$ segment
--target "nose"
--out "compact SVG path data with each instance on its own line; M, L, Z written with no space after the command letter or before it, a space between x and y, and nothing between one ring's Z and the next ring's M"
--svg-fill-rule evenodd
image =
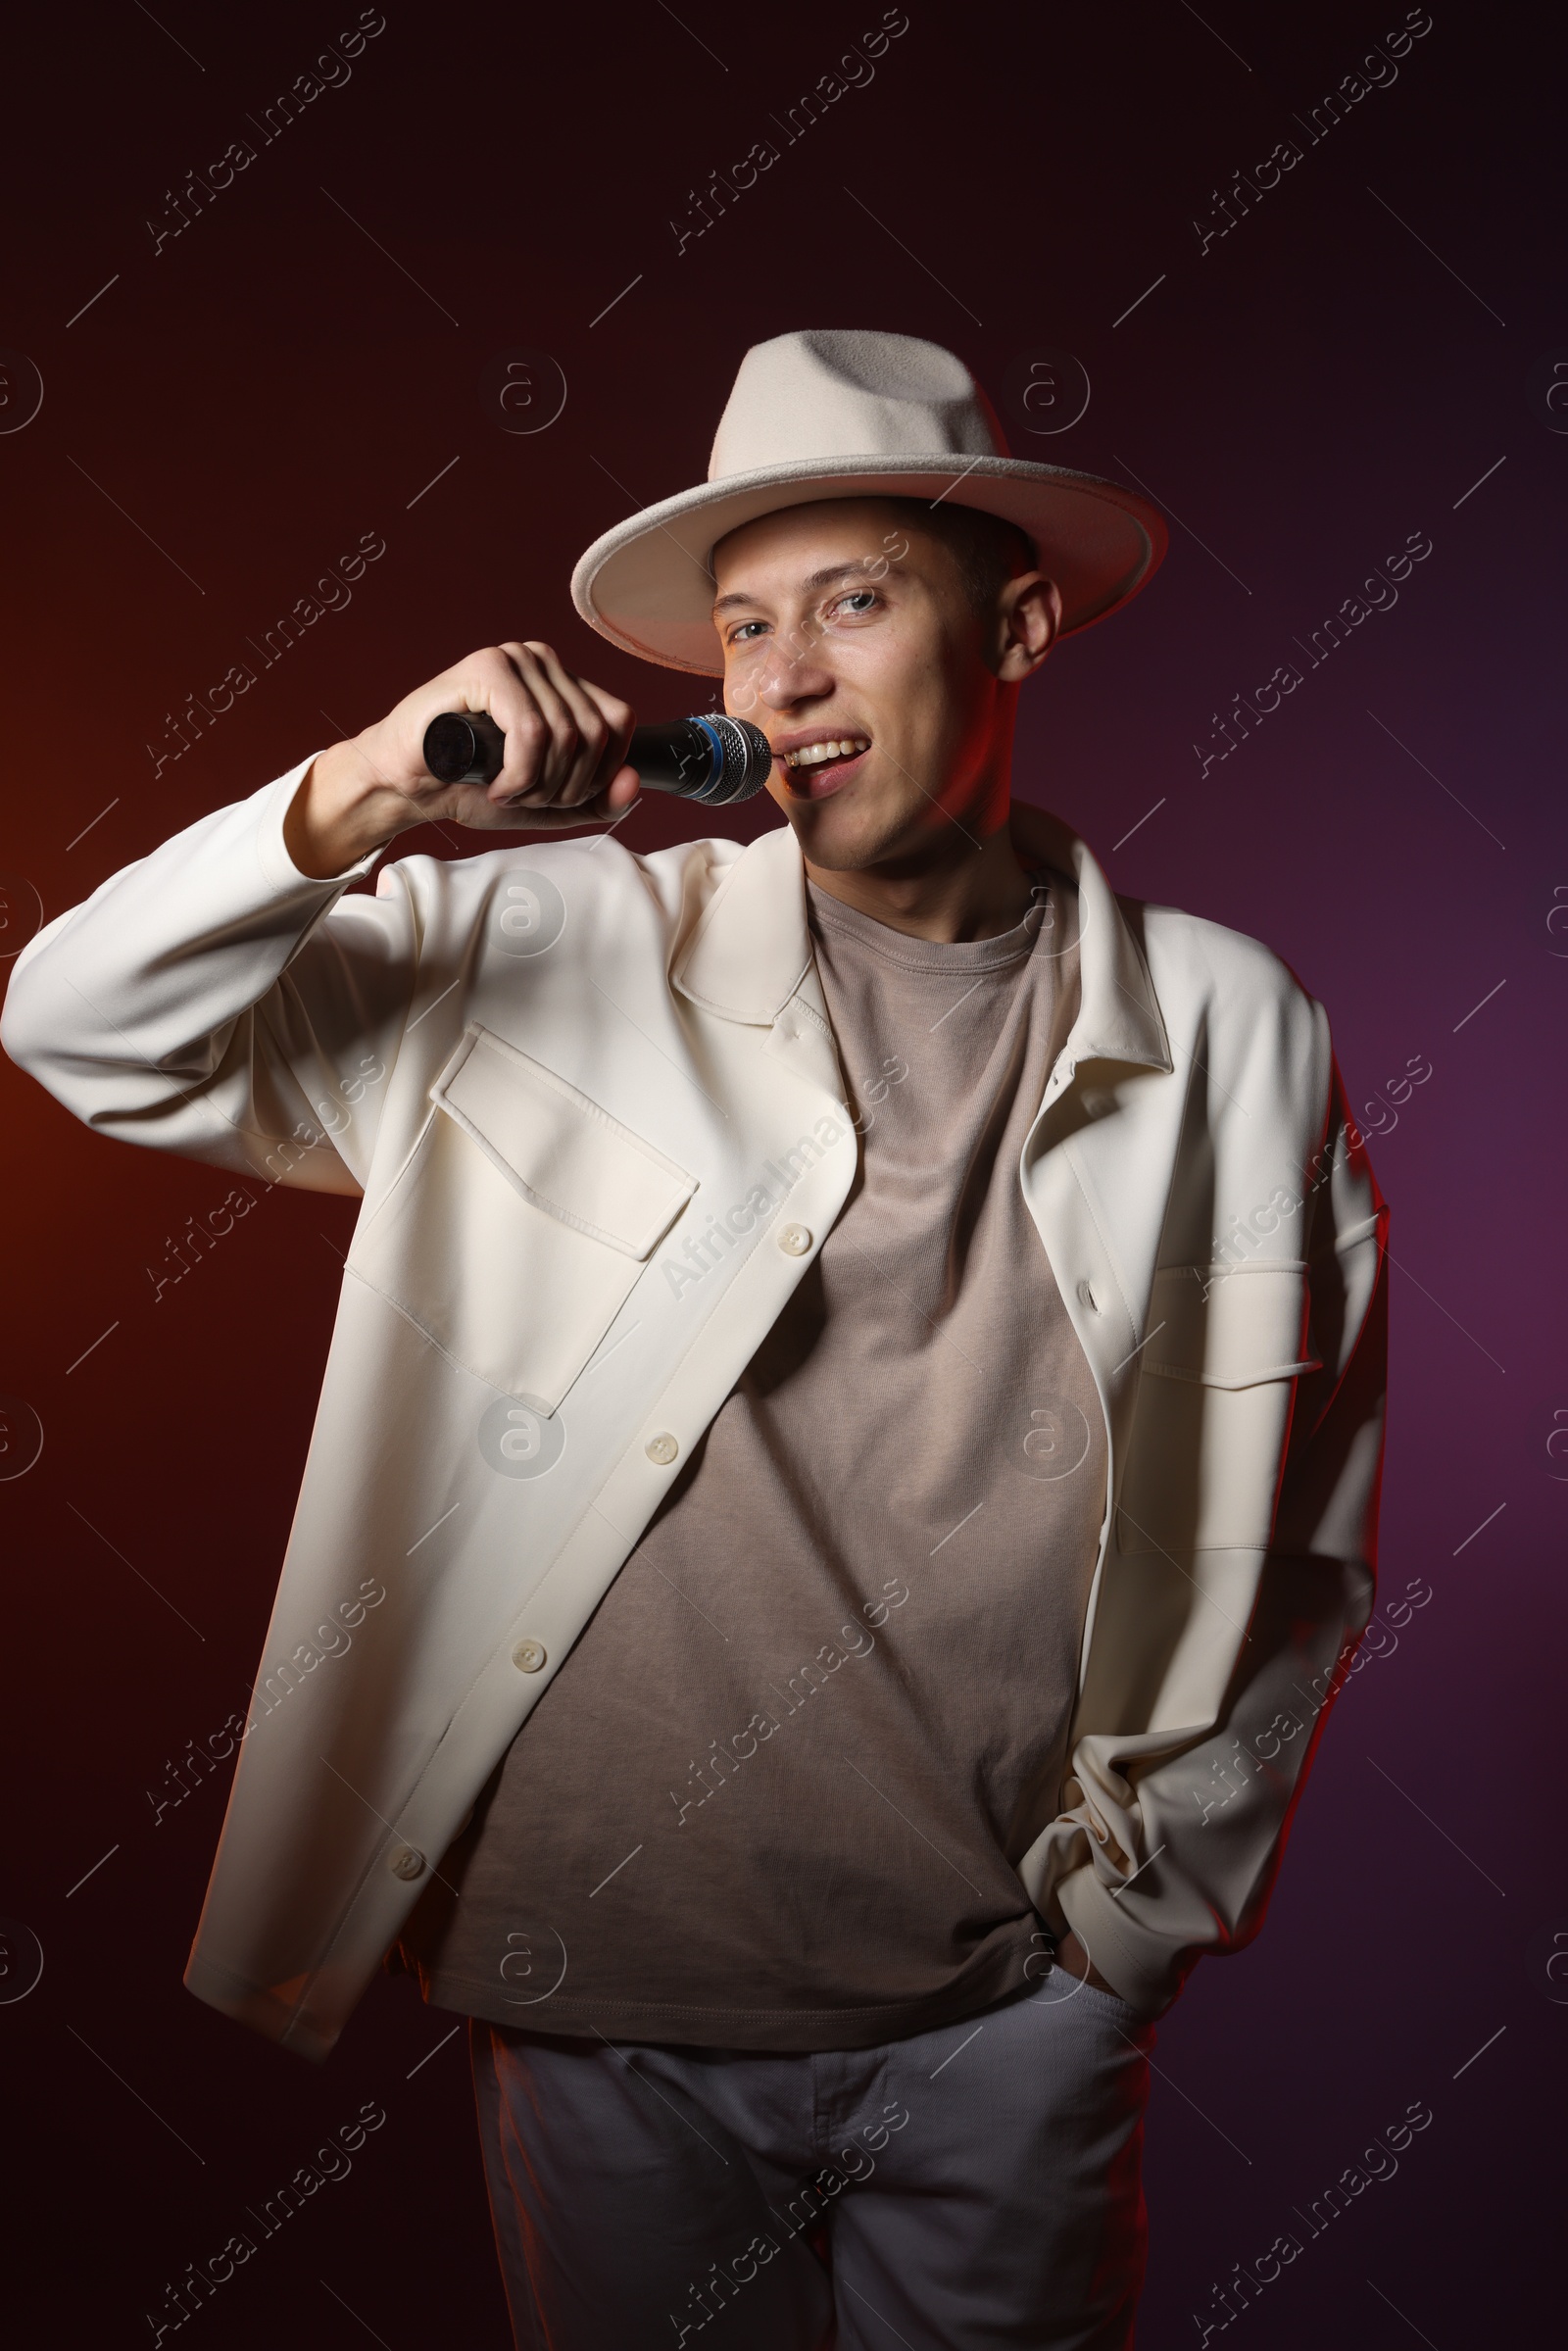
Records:
M818 646L801 631L773 639L760 674L751 681L758 705L779 713L832 694L837 683L831 668L821 657Z

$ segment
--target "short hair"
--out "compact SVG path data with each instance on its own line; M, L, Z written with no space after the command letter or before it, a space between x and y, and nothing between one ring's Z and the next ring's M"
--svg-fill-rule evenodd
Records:
M921 529L947 546L956 558L970 604L982 618L989 618L1003 587L1012 578L1038 567L1038 551L1034 541L1015 523L978 509L943 503L934 506L920 499L891 498L883 502L896 509L906 526Z

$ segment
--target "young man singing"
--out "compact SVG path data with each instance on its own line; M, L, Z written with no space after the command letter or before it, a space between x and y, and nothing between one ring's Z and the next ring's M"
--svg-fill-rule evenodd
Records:
M1164 547L1155 512L1114 484L1007 457L989 405L952 354L899 335L814 331L747 353L703 484L628 520L582 558L573 592L587 621L647 660L712 676L774 749L775 830L636 857L606 831L635 799L630 710L531 641L475 653L363 732L183 832L42 933L19 962L4 1019L6 1048L89 1124L254 1176L363 1197L319 1414L188 1984L202 1999L319 2059L394 1944L437 2004L467 2014L495 2225L518 2345L588 2351L710 2341L764 2350L1129 2345L1143 2264L1141 2129L1152 2028L1197 1961L1256 1933L1316 1733L1370 1608L1383 1391L1382 1202L1338 1085L1324 1011L1261 946L1201 919L1116 899L1081 839L1009 792L1016 695L1057 643L1136 594ZM429 719L486 710L507 736L496 784L439 787L421 764ZM383 865L373 894L345 894L402 830L430 820L576 839Z

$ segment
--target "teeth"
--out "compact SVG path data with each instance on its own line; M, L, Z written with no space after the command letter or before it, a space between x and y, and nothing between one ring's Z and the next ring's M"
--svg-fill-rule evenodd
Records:
M815 766L835 758L854 756L870 748L867 738L846 738L819 742L785 755L785 763L795 767Z

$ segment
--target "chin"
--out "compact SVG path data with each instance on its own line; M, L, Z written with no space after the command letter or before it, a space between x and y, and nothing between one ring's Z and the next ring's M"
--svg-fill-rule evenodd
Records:
M822 869L834 871L853 871L886 860L910 847L919 830L918 810L877 806L872 796L847 792L813 804L790 800L786 811L808 859Z
M789 802L788 814L807 858L827 872L857 872L867 865L927 865L935 837L951 831L948 816L920 792L875 792L855 788L816 802Z

